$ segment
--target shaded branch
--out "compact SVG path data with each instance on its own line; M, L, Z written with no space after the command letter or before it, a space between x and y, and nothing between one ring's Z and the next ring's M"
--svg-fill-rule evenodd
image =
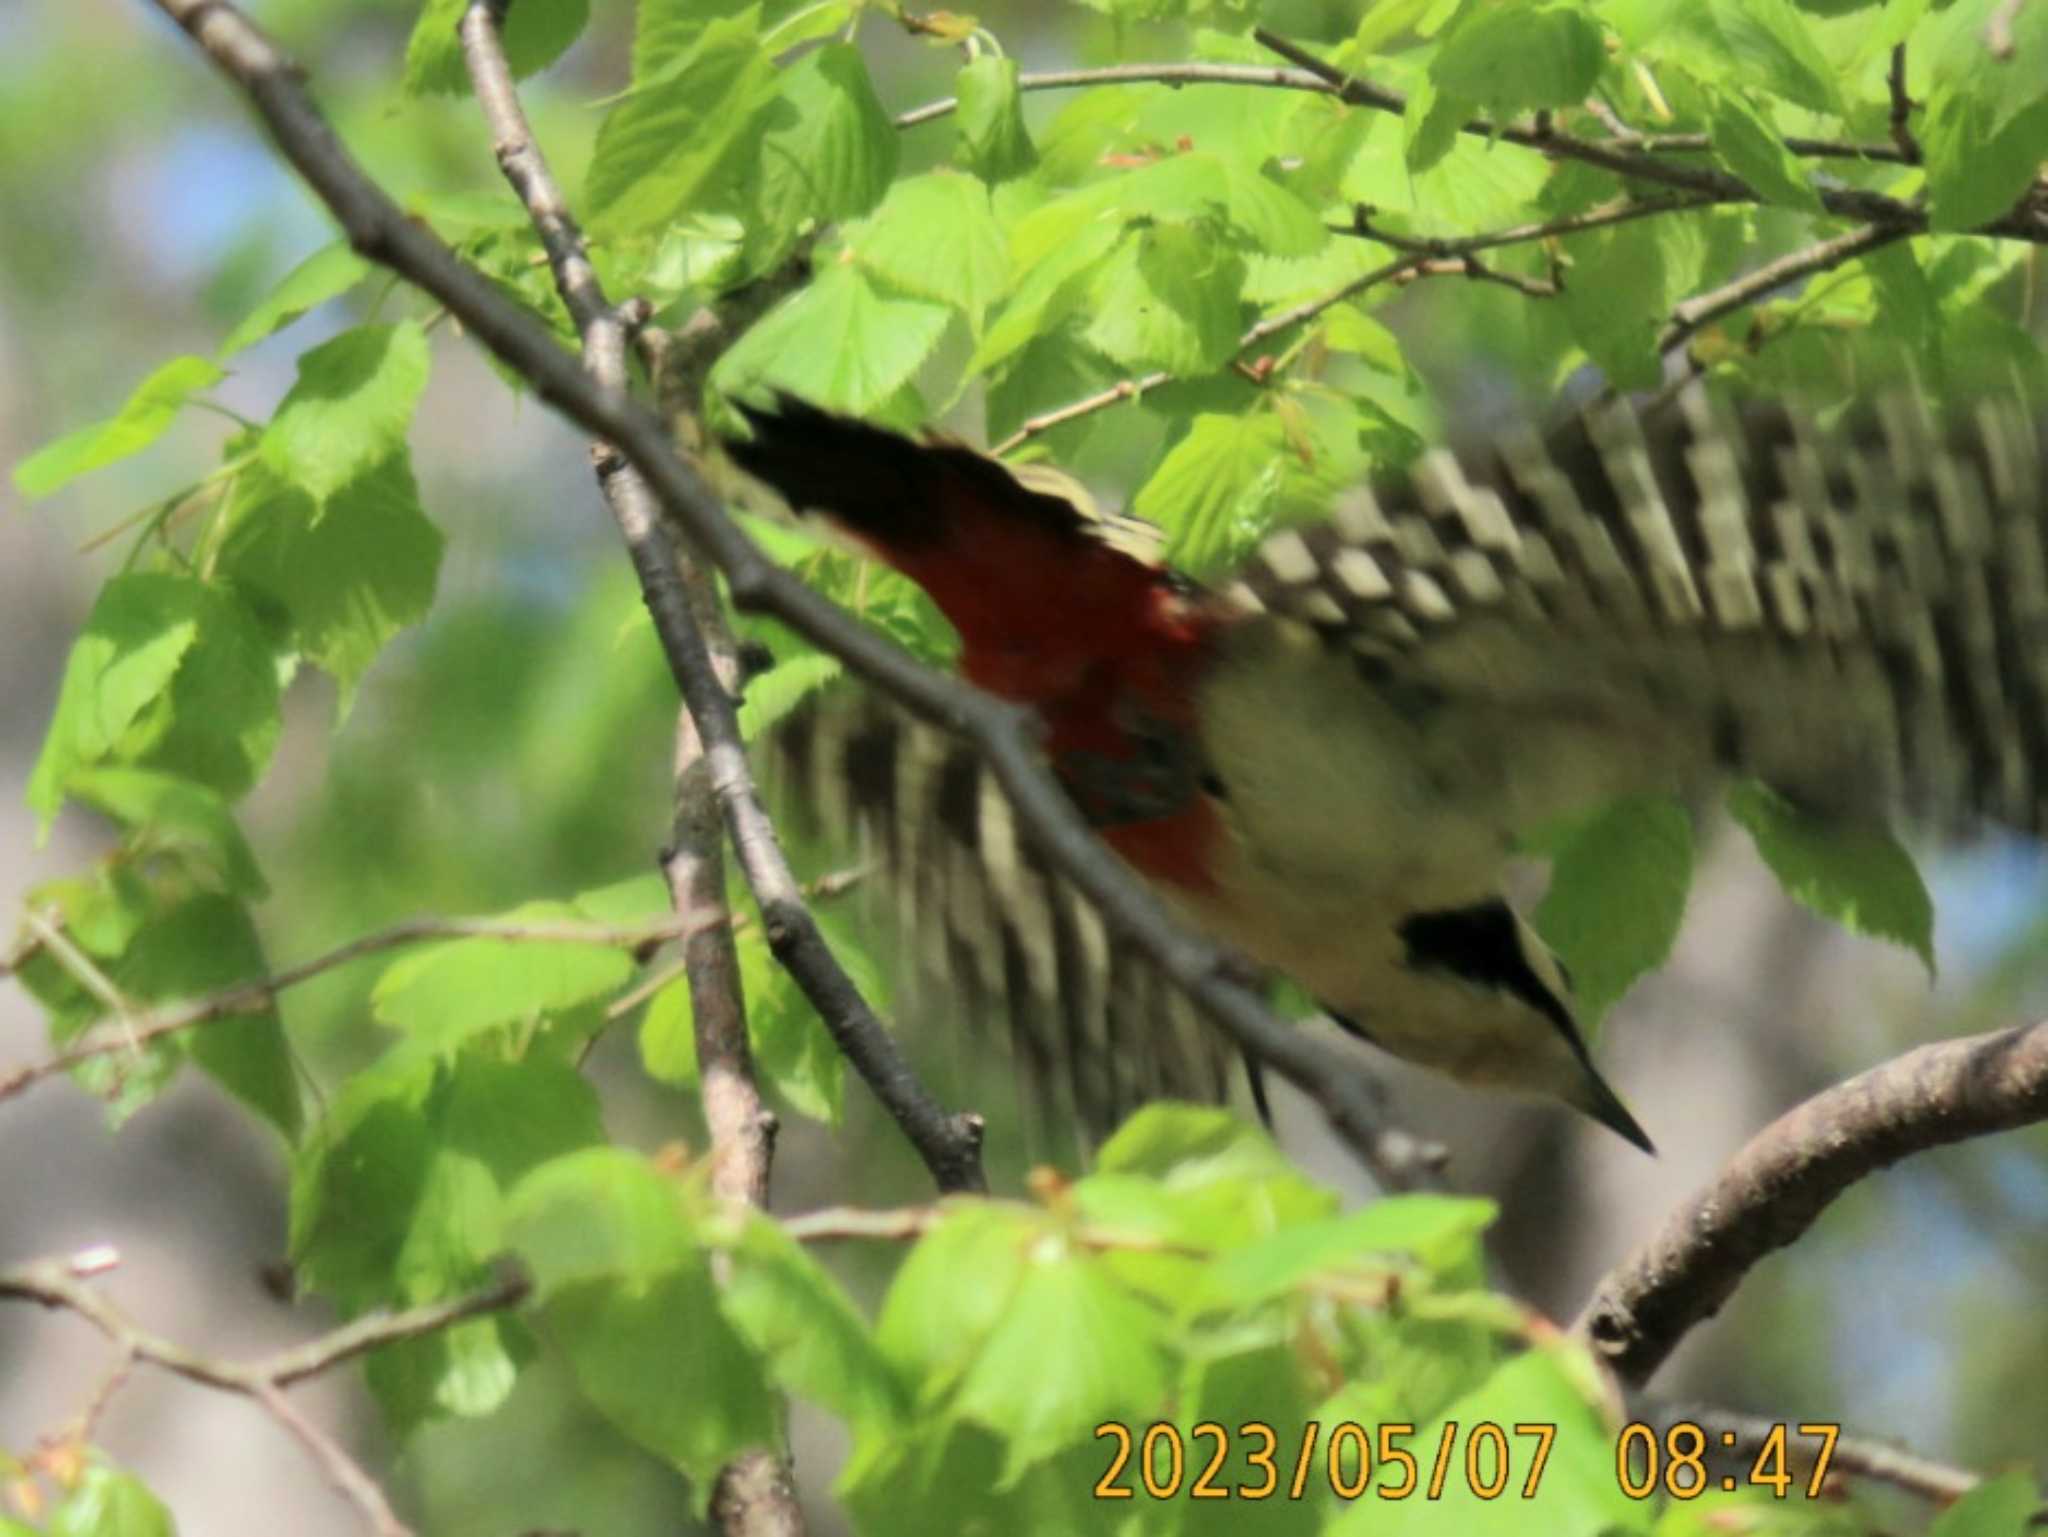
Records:
M1204 62L1182 63L1138 63L1092 68L1018 73L1017 90L1027 92L1129 83L1159 83L1177 87L1192 84L1218 84L1289 90L1343 98L1343 88L1325 75L1305 69ZM1782 141L1794 155L1813 158L1844 158L1878 161L1918 160L1891 145L1790 136ZM1610 127L1616 138L1607 148L1623 146L1654 152L1707 152L1712 149L1706 135L1643 135ZM958 98L946 97L903 112L894 119L894 126L904 130L941 119L958 110ZM1606 121L1610 116L1591 101L1587 106Z
M295 69L228 0L155 0L221 70L245 91L285 156L339 221L355 251L405 276L440 302L550 406L611 445L644 476L653 494L725 574L734 602L743 608L770 613L917 713L974 743L1047 858L1099 907L1111 930L1136 947L1234 1040L1307 1093L1342 1137L1388 1181L1411 1180L1421 1167L1419 1144L1385 1128L1364 1075L1329 1048L1275 1019L1253 991L1234 980L1219 948L1185 931L1086 826L1043 764L1024 711L933 671L769 562L729 518L699 475L677 454L659 420L620 391L597 386L540 322L459 261L432 233L410 218L358 168L310 100ZM635 555L651 603L668 601L676 578ZM778 916L763 909L772 933Z
M1916 105L1908 94L1906 82L1906 45L1901 41L1891 49L1887 78L1887 86L1890 103L1888 122L1890 133L1903 161L1918 165L1923 153L1910 127L1910 117Z
M1880 226L1866 226L1775 259L1723 285L1674 305L1670 322L1657 340L1658 351L1667 353L1716 320L1759 299L1772 290L1834 268L1908 236L1905 230Z
M407 1537L409 1529L397 1518L381 1488L330 1434L303 1416L284 1396L284 1389L384 1345L437 1333L465 1320L517 1306L530 1290L524 1276L509 1272L476 1293L400 1311L372 1313L308 1342L250 1362L236 1363L205 1355L145 1330L129 1314L85 1282L116 1265L119 1256L101 1247L64 1260L44 1260L0 1270L0 1298L27 1301L76 1314L116 1345L120 1359L109 1383L118 1386L132 1362L147 1362L193 1382L254 1399L309 1451L339 1489L361 1510L378 1537Z
M625 540L664 651L687 708L677 743L677 815L663 864L679 914L724 915L722 860L712 806L721 807L772 949L817 1010L838 1044L917 1148L941 1190L982 1189L979 1117L949 1115L923 1088L820 935L755 788L739 732L733 695L738 663L713 582L672 540L647 481L628 457L602 440L593 453L601 489ZM626 408L624 330L589 261L583 238L528 127L503 55L491 6L476 0L462 18L462 42L502 169L531 214L564 300L582 335L592 388ZM754 1085L730 927L722 923L692 930L686 953L706 1108L725 1193L763 1203L773 1122ZM734 534L719 508L698 510ZM682 465L664 438L666 456Z
M1829 1449L1828 1469L1831 1474L1856 1476L1880 1482L1943 1505L1963 1497L1984 1480L1981 1475L1869 1437L1838 1434ZM1734 1446L1713 1449L1752 1465L1768 1444L1783 1449L1790 1471L1806 1474L1814 1463L1813 1438L1784 1434L1788 1421L1782 1416L1755 1415L1707 1403L1663 1401L1633 1406L1640 1417L1663 1430L1682 1421L1734 1436Z
M687 936L687 928L674 916L640 924L609 924L563 920L421 917L363 935L291 967L224 987L199 997L144 1009L121 997L102 969L67 939L46 915L30 912L23 921L39 942L15 957L14 965L41 947L116 1016L117 1027L98 1030L76 1044L42 1061L0 1072L0 1101L97 1057L135 1051L156 1038L233 1015L270 1007L283 991L361 957L408 944L429 940L489 938L513 942L594 944L637 950L649 945Z
M687 611L669 616L680 633L663 637L664 650L685 662L676 672L686 700L676 726L673 828L660 860L674 912L687 933L683 954L699 1071L699 1093L709 1133L712 1189L721 1199L763 1210L768 1202L777 1119L762 1100L753 1064L725 879L719 800L706 745L720 725L707 717L722 705L737 746L731 690L739 678L738 655L714 588L684 551L668 542L644 480L601 439L592 445L592 463L604 496L640 570L659 564L680 583ZM581 237L527 123L503 48L502 23L507 0L471 0L458 27L465 60L502 168L539 232L563 299L579 328L589 377L598 388L623 396L627 387L626 334L646 320L645 304L614 309L607 301ZM712 1484L712 1516L730 1537L801 1537L804 1522L785 1458L757 1446L726 1460Z
M1714 1314L1761 1259L1797 1240L1838 1196L1862 1178L1917 1152L2048 1119L2048 1022L1920 1047L1810 1098L1756 1135L1712 1182L1671 1213L1658 1232L1603 1278L1574 1327L1628 1386L1641 1386L1695 1324Z
M1405 255L1368 272L1315 299L1305 301L1254 324L1240 338L1233 358L1241 359L1257 345L1378 284L1415 273L1428 266L1430 258L1420 253ZM1001 456L1050 429L1115 404L1138 398L1146 391L1170 382L1173 375L1160 369L1140 377L1124 380L1090 395L1025 420L1013 433L991 447L990 453Z
M1638 198L1620 198L1575 215L1509 227L1501 230L1457 237L1419 236L1389 232L1371 222L1378 210L1363 204L1355 205L1351 224L1331 227L1333 232L1365 238L1403 252L1441 258L1469 255L1501 247L1560 237L1661 214L1711 207L1722 200L1710 194L1659 194Z
M1636 146L1644 141L1633 139L1603 142L1579 138L1557 130L1546 113L1529 123L1498 123L1478 118L1459 126L1462 133L1532 149L1552 158L1574 160L1630 178L1710 197L1717 201L1754 203L1764 201L1742 179L1716 169L1673 165ZM1259 26L1252 34L1262 45L1327 82L1346 103L1398 115L1405 112L1408 100L1403 94L1351 76L1285 38ZM1823 186L1813 189L1826 212L1843 218L1897 227L1910 234L1929 229L1927 209L1867 189ZM2048 221L2024 205L1976 228L1974 233L2048 244ZM1896 152L1871 155L1875 159L1897 159Z

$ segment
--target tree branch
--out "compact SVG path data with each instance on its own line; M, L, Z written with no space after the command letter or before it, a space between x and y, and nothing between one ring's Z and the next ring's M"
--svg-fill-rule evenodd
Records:
M659 637L686 706L677 742L677 814L664 866L679 913L724 915L722 860L711 807L722 808L771 947L820 1014L838 1044L917 1148L941 1190L982 1189L979 1117L950 1115L927 1093L822 939L758 796L740 737L733 695L738 663L712 581L673 542L645 478L626 457L602 441L593 452L600 485L628 548ZM626 400L624 333L592 267L580 232L528 127L502 53L492 6L473 0L461 23L465 53L501 167L536 225L564 300L584 338L592 385L608 399ZM773 1123L754 1086L731 933L723 924L699 930L690 982L706 1108L726 1193L763 1203Z
M1656 346L1660 353L1667 353L1722 316L1750 304L1778 287L1832 269L1908 236L1909 231L1871 224L1782 256L1719 287L1674 305L1670 322L1660 335Z
M1203 62L1184 63L1138 63L1092 68L1020 73L1015 84L1021 93L1128 83L1160 83L1176 87L1192 84L1218 84L1289 90L1342 97L1342 87L1321 74L1304 69ZM1794 155L1811 158L1840 158L1894 162L1918 159L1892 145L1789 136L1783 142ZM1607 148L1624 146L1651 152L1707 152L1712 148L1706 135L1643 135L1623 132ZM944 118L958 110L958 99L949 96L906 111L894 118L894 127L905 130Z
M1743 180L1719 170L1671 165L1636 147L1636 140L1598 142L1559 132L1544 114L1531 124L1497 123L1478 118L1460 126L1460 132L1531 149L1553 158L1579 161L1627 177L1711 197L1716 201L1753 203L1763 201ZM1399 115L1406 111L1407 97L1347 74L1294 43L1260 26L1252 34L1262 45L1321 78L1347 103ZM1863 188L1816 187L1815 192L1826 212L1863 223L1879 223L1915 234L1929 229L1927 210ZM2023 205L1977 228L1974 233L2048 244L2048 220ZM1880 153L1867 158L1892 159L1896 155Z
M1430 256L1418 253L1405 255L1372 270L1315 299L1305 301L1256 323L1240 337L1234 357L1239 359L1263 341L1381 283L1416 273L1429 265ZM1144 392L1169 382L1173 376L1167 371L1161 370L1136 378L1124 380L1095 393L1026 420L1019 428L991 448L991 453L1001 457L1044 431L1121 402L1139 398Z
M2048 1119L2048 1022L1920 1047L1819 1094L1786 1114L1754 1137L1714 1181L1671 1213L1659 1231L1602 1279L1574 1327L1627 1385L1641 1386L1693 1326L1716 1312L1757 1262L1800 1237L1830 1203L1858 1180L1913 1153Z
M282 991L363 956L425 940L488 938L511 942L596 944L633 950L687 936L687 928L673 916L646 923L625 925L556 920L421 917L365 934L289 968L223 987L200 997L141 1009L121 997L103 971L69 941L46 914L29 913L23 921L39 942L14 957L13 965L42 947L116 1016L117 1026L100 1030L47 1059L0 1073L0 1103L38 1082L101 1056L135 1051L156 1038L226 1017L271 1006Z
M731 692L739 677L738 655L712 583L665 534L644 479L602 439L592 444L592 460L601 490L651 594L655 567L677 583L684 603L679 611L650 610L673 627L662 638L686 701L677 721L671 838L660 858L675 913L688 932L683 951L702 1103L710 1139L712 1189L727 1202L767 1209L777 1120L762 1100L753 1064L736 946L726 897L718 788L706 747L723 728L731 734L721 745L739 746ZM596 387L622 397L627 389L627 325L645 323L645 306L616 310L608 303L581 236L527 123L503 47L502 24L510 0L471 0L458 25L465 61L506 177L527 208L584 345L584 365ZM785 1458L767 1447L740 1451L719 1469L709 1499L713 1517L728 1537L801 1537L805 1525Z
M430 1335L474 1317L516 1306L528 1295L525 1277L509 1272L487 1287L464 1296L396 1312L372 1313L307 1343L247 1363L222 1362L149 1332L85 1281L119 1263L113 1251L101 1247L64 1260L44 1260L0 1270L0 1299L22 1300L75 1313L117 1346L122 1364L116 1384L130 1362L143 1361L200 1384L254 1399L313 1455L339 1489L361 1510L378 1537L408 1537L409 1530L394 1514L382 1490L333 1437L299 1413L282 1390L386 1344Z
M535 319L455 258L434 235L404 214L357 166L307 96L296 70L228 0L154 0L247 94L286 157L338 219L357 252L398 272L436 298L549 405L614 446L725 575L736 605L773 614L913 710L975 743L1048 859L1099 907L1112 930L1137 947L1238 1043L1305 1091L1349 1144L1388 1181L1412 1180L1424 1165L1421 1146L1385 1128L1363 1074L1328 1048L1273 1018L1256 994L1234 980L1218 948L1186 932L1084 824L1043 764L1023 711L930 669L766 560L722 509L696 472L676 453L659 421L622 392L598 387ZM643 581L673 584L673 573L649 569L635 556Z
M1832 1474L1865 1477L1943 1505L1959 1499L1983 1481L1980 1474L1940 1462L1869 1437L1841 1434L1835 1438L1829 1451L1828 1469ZM1638 1416L1663 1430L1682 1421L1734 1436L1733 1445L1713 1449L1752 1465L1768 1444L1784 1447L1789 1470L1807 1471L1813 1464L1807 1437L1785 1435L1786 1418L1732 1411L1719 1405L1661 1400L1635 1406Z

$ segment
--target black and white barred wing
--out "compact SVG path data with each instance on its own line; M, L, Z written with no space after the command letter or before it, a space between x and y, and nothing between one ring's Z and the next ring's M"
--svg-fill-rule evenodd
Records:
M1651 423L1622 406L1593 411L1547 438L1511 433L1483 455L1430 451L1401 485L1346 497L1329 523L1275 535L1229 589L1237 603L1302 622L1354 653L1363 675L1427 711L1446 700L1475 707L1447 713L1447 754L1506 754L1527 766L1528 819L1556 809L1551 778L1575 778L1601 753L1649 755L1657 777L1697 778L1688 770L1714 766L1767 779L1815 811L1865 817L1899 805L1939 827L1990 819L2033 833L2048 831L2048 569L2040 444L2031 422L2012 408L1983 404L1940 429L1916 403L1897 397L1830 434L1779 411L1720 417L1695 390Z
M1052 1119L1071 1117L1092 1138L1100 1138L1136 1106L1157 1098L1225 1100L1238 1076L1236 1055L1222 1034L1199 1018L1178 990L1128 945L1115 944L1090 900L1052 872L1021 827L994 776L971 746L864 690L848 687L819 696L768 734L770 780L817 831L862 858L870 909L898 944L898 978L910 987L914 1008L970 1030L970 1040L1006 1045L1026 1085Z

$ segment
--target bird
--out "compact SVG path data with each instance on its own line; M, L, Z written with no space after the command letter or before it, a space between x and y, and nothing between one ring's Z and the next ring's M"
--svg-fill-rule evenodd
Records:
M743 472L919 585L959 633L959 673L1031 713L1050 769L1087 823L1181 918L1260 974L1290 978L1351 1035L1465 1084L1563 1101L1646 1152L1653 1142L1593 1063L1563 965L1503 894L1503 872L1533 832L1632 793L1705 797L1737 777L1759 780L1822 824L1881 825L1898 812L1945 831L1996 822L2033 834L2048 826L2048 605L2040 451L2024 413L1995 401L1939 415L1911 396L1886 397L1829 432L1780 405L1725 406L1695 387L1653 413L1619 400L1587 408L1547 433L1514 428L1475 448L1433 447L1402 472L1340 496L1323 522L1274 532L1235 572L1200 583L1160 562L1156 528L1098 508L1079 483L1041 464L1010 465L936 433L912 438L777 392L764 403L733 401L746 427L723 446ZM1153 1096L1227 1097L1234 1054L1037 853L971 748L870 694L799 712L773 743L823 823L863 834L876 850L919 965L962 992L970 1013L1007 1010L1020 1055L1037 1075L1065 1075L1072 1108L1095 1126Z

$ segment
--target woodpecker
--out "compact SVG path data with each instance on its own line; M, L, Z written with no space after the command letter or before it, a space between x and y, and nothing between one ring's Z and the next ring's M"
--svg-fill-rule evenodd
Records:
M1181 917L1256 967L1292 978L1353 1035L1466 1083L1562 1099L1646 1151L1651 1140L1596 1070L1573 1015L1569 977L1501 891L1504 866L1529 831L1632 792L1702 795L1733 773L1761 778L1813 814L1865 823L1899 807L1942 826L1992 819L2032 833L2048 825L2048 585L2038 447L2017 412L1985 406L1952 431L1898 399L1833 435L1780 410L1723 416L1696 390L1653 423L1623 404L1592 410L1545 438L1523 430L1473 454L1430 450L1407 475L1340 498L1326 524L1275 533L1235 575L1205 588L1158 563L1156 535L1135 519L1099 513L1078 486L1038 466L1009 467L954 440L907 438L779 394L771 407L740 405L751 434L726 445L740 467L919 584L958 631L965 678L1034 712L1050 767L1089 824ZM1082 1117L1103 1123L1140 1098L1226 1091L1229 1055L1021 839L999 789L962 745L872 699L803 714L779 738L829 821L865 828L879 846L925 968L1008 1005L1024 1053L1041 1072L1065 1064Z

